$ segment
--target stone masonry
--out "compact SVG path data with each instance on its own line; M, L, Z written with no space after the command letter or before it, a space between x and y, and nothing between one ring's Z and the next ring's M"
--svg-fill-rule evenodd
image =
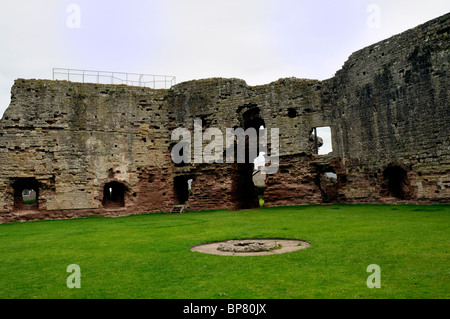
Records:
M191 210L218 209L249 209L258 207L257 192L252 180L253 164L173 164L170 151L176 142L171 140L171 132L178 127L185 127L193 131L194 120L202 120L204 128L220 128L224 133L226 128L280 128L280 166L277 174L267 175L264 197L266 206L332 203L450 203L450 69L450 13L408 31L355 52L333 78L323 81L287 78L266 85L248 86L243 80L218 78L185 82L164 90L118 85L88 84L60 81L17 79L12 88L11 103L0 122L0 222L83 217L95 215L116 216L154 212L168 212L174 204L187 203ZM313 128L326 126L331 127L333 151L327 155L315 154ZM34 205L24 205L21 196L24 189L36 190L37 200ZM337 179L327 177L327 173L336 173ZM192 178L191 190L185 186Z

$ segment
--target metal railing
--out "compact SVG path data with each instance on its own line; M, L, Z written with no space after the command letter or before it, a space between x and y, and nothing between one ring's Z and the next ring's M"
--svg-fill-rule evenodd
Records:
M65 80L74 82L106 84L121 84L133 86L147 87L155 89L167 89L176 84L176 77L174 76L130 73L104 71L84 70L72 69L53 68L53 73L52 80Z

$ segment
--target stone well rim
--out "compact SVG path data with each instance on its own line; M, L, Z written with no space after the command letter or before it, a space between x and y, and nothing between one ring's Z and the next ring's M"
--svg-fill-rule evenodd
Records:
M308 248L312 245L305 240L289 238L241 238L239 239L229 239L218 241L213 241L195 245L189 248L192 252L196 252L213 255L226 256L261 256L276 255L288 253ZM275 241L281 243L281 248L274 249L269 251L251 252L237 252L221 251L217 249L220 245L231 241L236 241L234 242L245 241L262 241L273 242Z

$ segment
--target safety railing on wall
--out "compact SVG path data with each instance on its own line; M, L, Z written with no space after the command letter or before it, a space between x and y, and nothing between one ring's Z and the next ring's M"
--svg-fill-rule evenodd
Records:
M74 82L106 84L121 84L133 86L147 87L157 89L167 89L176 84L176 77L174 76L130 73L104 71L84 70L72 69L53 68L53 80L65 80Z

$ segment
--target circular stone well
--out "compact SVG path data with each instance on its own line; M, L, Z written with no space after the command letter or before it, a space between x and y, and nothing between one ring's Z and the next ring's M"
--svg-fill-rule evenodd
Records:
M191 251L217 255L232 256L259 256L266 255L281 254L307 248L311 245L305 241L289 239L243 239L241 240L232 240L198 245L191 248Z

